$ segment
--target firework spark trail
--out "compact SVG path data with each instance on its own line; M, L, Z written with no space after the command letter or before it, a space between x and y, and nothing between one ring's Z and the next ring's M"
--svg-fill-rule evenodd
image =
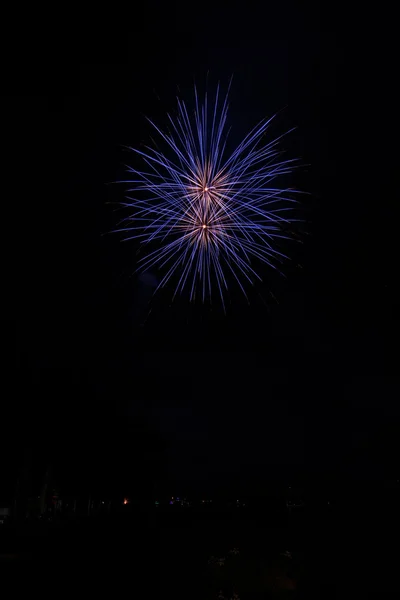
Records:
M126 233L125 240L138 239L149 251L139 262L139 270L158 268L164 271L157 290L175 279L174 297L188 287L191 301L199 288L203 301L216 288L224 306L224 294L228 287L228 276L233 278L247 298L244 284L261 278L253 267L261 262L279 271L279 265L286 257L279 249L279 239L289 239L287 229L296 219L291 217L296 201L294 190L276 187L276 179L293 171L296 160L283 160L279 144L284 135L262 144L274 117L260 122L249 133L230 156L224 161L227 138L225 131L228 111L228 93L220 102L220 91L218 86L214 103L210 111L207 93L202 106L195 88L195 111L192 119L184 102L178 99L178 113L176 119L168 114L169 130L163 132L152 120L147 120L169 149L167 153L162 152L155 142L154 147L147 146L142 150L131 148L145 163L147 170L140 171L128 166L128 171L135 177L120 183L129 184L127 201L123 205L131 210L132 214L121 221L117 231Z

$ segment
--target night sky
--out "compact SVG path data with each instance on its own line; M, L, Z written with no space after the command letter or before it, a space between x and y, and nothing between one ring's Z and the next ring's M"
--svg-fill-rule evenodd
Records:
M382 168L386 151L381 129L387 131L391 106L377 119L368 85L364 83L364 58L349 57L343 44L344 29L315 3L301 7L289 6L285 16L275 9L269 21L255 33L247 26L223 40L210 34L202 40L200 22L192 39L181 34L182 21L170 18L167 33L160 13L155 26L134 24L131 32L97 33L90 59L70 42L41 47L37 54L17 67L10 63L1 100L3 127L2 239L3 243L2 341L3 421L8 429L2 440L10 482L24 448L55 454L59 463L74 465L93 451L95 470L106 460L109 472L134 479L129 467L154 451L153 463L161 488L216 492L222 488L240 491L264 489L271 481L334 482L389 480L398 478L399 381L397 371L398 315L396 290L395 197ZM294 185L310 193L304 199L304 242L289 247L292 261L285 266L285 280L267 272L263 289L267 303L256 300L250 306L234 294L225 317L217 306L200 308L158 301L146 320L153 277L136 278L132 246L109 233L119 219L113 204L123 199L123 189L112 183L123 176L125 163L133 159L123 146L145 143L150 132L144 114L162 123L167 110L173 109L177 88L190 103L194 79L202 86L208 73L209 87L220 81L226 85L233 73L230 118L233 136L240 137L260 119L281 110L276 132L298 127L284 143L290 155L299 157L304 166L294 177ZM240 10L231 18L238 30L241 20ZM127 458L121 469L121 449Z

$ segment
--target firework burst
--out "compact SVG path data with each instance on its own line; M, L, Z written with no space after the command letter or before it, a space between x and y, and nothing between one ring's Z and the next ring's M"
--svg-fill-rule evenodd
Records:
M162 274L157 290L171 283L174 297L187 289L191 300L200 296L203 301L216 295L224 302L224 296L231 285L236 284L247 298L246 285L261 279L260 271L263 264L280 271L280 263L287 257L280 250L282 240L290 237L290 226L293 222L294 191L277 185L280 177L291 172L296 161L292 159L284 160L279 145L282 136L268 141L267 135L272 119L263 120L248 134L232 153L226 153L227 134L228 94L222 98L218 86L214 101L209 103L207 93L202 104L195 88L195 109L192 115L184 102L178 99L178 109L176 117L168 116L168 129L164 131L148 118L165 151L157 144L139 149L129 148L141 158L146 167L142 171L128 166L132 178L120 183L129 184L128 196L123 206L129 209L129 216L122 221L116 231L123 232L126 240L137 239L143 252L139 262L139 270L159 269Z

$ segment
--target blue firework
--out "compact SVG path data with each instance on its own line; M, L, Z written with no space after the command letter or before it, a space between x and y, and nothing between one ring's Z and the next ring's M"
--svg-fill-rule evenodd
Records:
M192 114L179 98L175 117L168 114L168 127L165 131L148 118L160 142L140 149L129 148L143 161L143 169L127 168L132 177L122 183L129 184L127 200L122 204L129 209L129 216L122 221L117 231L125 233L125 240L138 239L143 252L138 264L140 270L160 269L161 275L158 289L171 284L173 296L188 290L190 299L200 296L202 300L217 294L224 304L224 295L231 285L237 285L247 297L246 286L261 279L262 264L280 270L280 264L287 256L280 251L282 239L289 238L290 225L295 221L293 209L296 202L293 190L278 185L279 178L291 172L296 162L292 159L285 159L279 146L282 136L268 140L269 127L274 117L259 122L230 154L226 150L227 136L228 95L221 97L219 85L214 100L210 103L206 94L201 104L196 88L194 92L195 106Z

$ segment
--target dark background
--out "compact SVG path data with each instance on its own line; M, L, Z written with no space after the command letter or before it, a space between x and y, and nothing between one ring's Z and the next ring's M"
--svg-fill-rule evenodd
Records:
M261 492L279 481L341 490L356 485L387 489L398 479L399 426L397 356L398 333L396 188L390 182L393 106L389 49L376 54L378 26L368 34L360 15L350 16L339 6L292 3L257 14L241 6L209 15L198 6L187 27L184 15L193 8L151 6L131 19L122 12L117 24L79 26L80 37L66 21L59 29L26 25L4 52L2 115L2 368L2 455L4 460L3 497L10 497L24 454L51 457L67 480L78 479L83 487L87 473L101 473L107 464L110 489L148 487L149 479L161 490ZM110 183L122 176L124 163L132 159L122 146L137 146L149 138L144 114L162 121L167 110L173 109L177 86L189 104L194 80L203 84L208 71L210 85L226 84L233 73L230 121L238 138L263 117L283 109L276 124L279 132L297 126L285 147L306 166L295 175L295 185L311 194L304 198L305 230L303 244L289 248L293 259L285 268L286 280L266 274L267 302L249 306L234 297L225 317L218 308L171 307L159 301L146 321L151 285L134 277L135 255L115 236L107 234L118 222L113 203L123 199L123 189ZM87 460L90 469L75 470Z

